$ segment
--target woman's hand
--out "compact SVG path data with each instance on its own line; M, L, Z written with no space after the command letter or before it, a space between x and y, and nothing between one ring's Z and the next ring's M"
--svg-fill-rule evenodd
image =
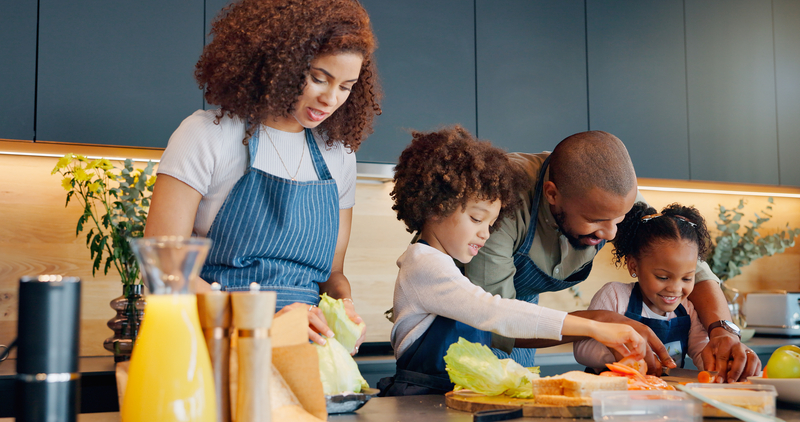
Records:
M347 315L351 321L357 324L363 324L363 319L356 313L352 299L348 298L343 299L343 301L345 310ZM365 339L366 333L366 327L365 323L362 327L361 334L356 342L355 348L351 354L352 355L358 354L358 349Z
M309 324L308 331L309 340L310 340L320 345L325 345L326 341L320 334L330 338L334 336L333 331L328 327L327 322L321 310L315 306L297 302L283 308L275 314L276 317L291 310L298 308L303 308L308 310L308 320Z

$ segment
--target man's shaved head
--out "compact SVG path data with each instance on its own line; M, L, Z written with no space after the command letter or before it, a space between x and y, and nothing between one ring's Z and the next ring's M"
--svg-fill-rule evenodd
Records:
M585 194L594 187L613 194L624 197L636 187L636 175L629 155L623 143L615 136L609 133L601 131L589 131L575 134L561 141L556 147L551 155L549 167L550 179L555 185L559 192L566 197L571 197Z

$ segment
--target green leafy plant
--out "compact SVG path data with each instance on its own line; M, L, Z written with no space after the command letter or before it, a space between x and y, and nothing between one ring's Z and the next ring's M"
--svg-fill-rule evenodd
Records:
M716 223L719 234L714 240L711 252L707 261L711 269L723 282L742 273L740 268L748 265L754 260L764 256L771 256L784 251L795 244L795 237L800 236L800 228L792 229L787 223L784 230L768 235L761 236L759 229L772 218L773 198L769 196L766 208L759 213L755 213L755 220L749 220L750 226L743 226L741 221L745 214L742 211L747 201L741 199L735 208L729 208L719 205L719 219ZM740 233L743 227L745 232Z
M143 236L151 196L156 177L153 173L154 162L149 162L144 169L135 169L131 159L125 160L123 168L118 169L107 159L103 158L91 160L83 156L70 153L59 159L51 174L58 173L63 176L61 183L67 193L65 206L69 205L71 199L76 198L84 210L77 223L76 236L80 235L88 223L89 230L86 236L86 244L89 248L93 265L92 270L93 276L102 266L105 275L113 264L118 272L125 287L133 285L140 281L140 271L128 239Z

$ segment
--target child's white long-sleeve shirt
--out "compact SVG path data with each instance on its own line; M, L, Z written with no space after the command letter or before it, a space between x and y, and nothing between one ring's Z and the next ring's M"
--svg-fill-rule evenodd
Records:
M517 300L502 298L498 295L492 295L469 281L460 271L451 257L423 243L410 244L407 250L397 261L399 269L394 292L394 324L391 334L391 341L397 359L410 346L426 332L438 314L482 330L492 332L511 338L527 338L560 339L566 313Z
M611 282L604 285L593 297L588 310L610 310L624 315L627 310L634 283ZM611 363L616 361L611 351L604 345L593 339L580 340L574 344L574 354L577 362L591 368L605 368L605 363ZM687 298L681 302L691 319L691 327L689 333L687 354L699 370L703 370L701 352L709 341L707 333L700 321L692 303ZM670 312L667 316L668 321L676 317L675 312ZM645 315L645 306L641 314Z

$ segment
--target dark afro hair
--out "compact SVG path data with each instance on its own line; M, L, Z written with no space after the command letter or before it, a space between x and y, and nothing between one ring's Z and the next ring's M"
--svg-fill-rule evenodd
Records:
M286 117L293 112L297 100L304 90L312 61L319 56L341 53L354 53L364 57L359 78L346 102L319 126L321 133L326 136L329 147L337 140L352 151L356 151L364 138L372 132L373 117L381 112L379 103L380 89L373 57L377 44L367 13L356 0L241 0L224 8L212 24L213 40L205 47L196 67L195 76L209 103L219 105L220 111L217 121L226 113L231 116L237 116L252 123L262 123L269 117ZM249 139L256 127L251 125L242 141Z
M615 264L619 267L629 256L638 259L645 254L650 253L657 242L668 240L685 240L697 245L699 259L705 259L709 249L710 239L704 218L696 208L683 206L675 203L664 208L659 216L654 208L650 207L644 203L639 202L627 213L623 221L617 225L617 235L614 241L613 255ZM643 222L642 217L652 217Z
M402 153L395 169L394 181L395 185L391 193L398 219L405 223L409 232L419 232L431 217L444 217L465 208L469 200L489 201L500 200L502 205L500 213L492 229L496 228L504 217L512 216L521 203L520 193L528 189L528 179L518 167L510 162L505 152L484 141L478 141L463 127L457 126L430 133L412 132L412 142Z

